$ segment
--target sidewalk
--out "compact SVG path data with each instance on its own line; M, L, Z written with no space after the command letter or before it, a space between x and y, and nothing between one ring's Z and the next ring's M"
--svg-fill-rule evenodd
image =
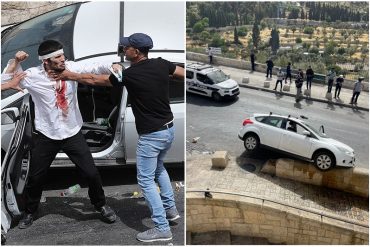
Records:
M240 87L244 87L274 93L295 97L296 93L296 89L293 77L292 79L292 83L290 88L290 92L280 91L280 83L278 86L276 91L274 90L276 82L276 75L273 75L269 88L264 88L264 81L266 80L265 73L257 72L252 73L248 70L244 70L223 66L214 66L219 68L238 82ZM336 105L344 107L347 107L359 110L369 111L369 92L362 91L359 97L356 105L351 105L350 103L352 95L352 90L344 88L341 89L340 95L339 99L334 99L335 85L333 85L332 92L333 99L330 101L325 98L327 90L327 86L322 84L312 83L311 90L311 97L309 98L303 95L303 99ZM249 77L249 83L242 83L244 77ZM302 87L302 94L306 88L306 80Z
M331 215L339 220L350 221L368 227L369 221L369 216L368 199L332 189L312 185L304 184L299 182L271 176L272 175L255 172L250 172L253 160L240 157L235 158L231 157L228 166L223 170L212 169L212 155L193 154L187 153L186 178L186 191L199 190L203 190L232 192L242 195L256 197L261 199L266 198L270 200L328 215Z

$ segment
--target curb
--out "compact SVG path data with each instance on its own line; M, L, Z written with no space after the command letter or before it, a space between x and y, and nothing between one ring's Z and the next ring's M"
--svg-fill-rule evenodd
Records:
M308 99L314 101L325 103L332 105L336 105L340 106L354 109L359 110L368 111L369 113L369 109L364 107L354 106L347 104L335 102L317 98L310 98L304 97L301 99ZM292 97L295 97L296 95L291 93L274 91L275 90L269 89L253 86L247 85L239 83L239 87L249 88L251 89L263 91L267 92L280 94Z

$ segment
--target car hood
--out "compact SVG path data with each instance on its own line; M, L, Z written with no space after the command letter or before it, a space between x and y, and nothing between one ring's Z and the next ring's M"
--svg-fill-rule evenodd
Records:
M217 84L219 86L223 88L233 88L237 86L238 86L238 84L235 80L231 79L229 79L225 81Z
M331 138L327 138L325 141L330 143L331 144L336 146L339 147L346 149L351 152L355 151L349 146L341 142Z

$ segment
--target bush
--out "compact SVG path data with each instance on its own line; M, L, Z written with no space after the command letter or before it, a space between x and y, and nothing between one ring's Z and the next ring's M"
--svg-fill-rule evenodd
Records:
M346 53L346 49L341 47L342 48L339 48L337 52L338 52L339 55L342 55Z
M246 27L241 27L238 31L237 33L239 35L237 36L244 37L247 35L248 31Z
M200 32L204 31L204 26L202 22L200 21L198 21L198 22L194 24L193 28L193 32L196 33L202 33Z
M319 51L318 47L314 46L313 47L309 49L310 54L311 53L318 54L319 52Z
M302 43L302 39L299 37L296 38L296 43Z
M217 33L216 32L213 36L211 44L212 47L220 47L225 45L225 40L221 38L221 36Z
M209 32L207 31L202 31L199 35L199 39L205 42L209 39L211 38L211 36Z
M308 26L304 28L303 33L306 34L313 34L314 33L314 29L315 28L311 27Z

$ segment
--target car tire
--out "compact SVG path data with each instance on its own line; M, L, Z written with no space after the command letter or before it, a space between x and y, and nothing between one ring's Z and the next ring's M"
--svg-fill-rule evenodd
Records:
M214 92L213 94L212 92L212 97L214 101L218 102L221 101L222 98L220 94L216 92Z
M249 133L251 134L246 134L244 138L244 146L247 152L249 153L253 153L257 151L259 147L260 142L258 136L255 134Z
M321 152L317 152L314 156L314 163L317 168L322 171L325 171L330 169L335 166L335 159L333 155L330 152L326 151L319 151Z

